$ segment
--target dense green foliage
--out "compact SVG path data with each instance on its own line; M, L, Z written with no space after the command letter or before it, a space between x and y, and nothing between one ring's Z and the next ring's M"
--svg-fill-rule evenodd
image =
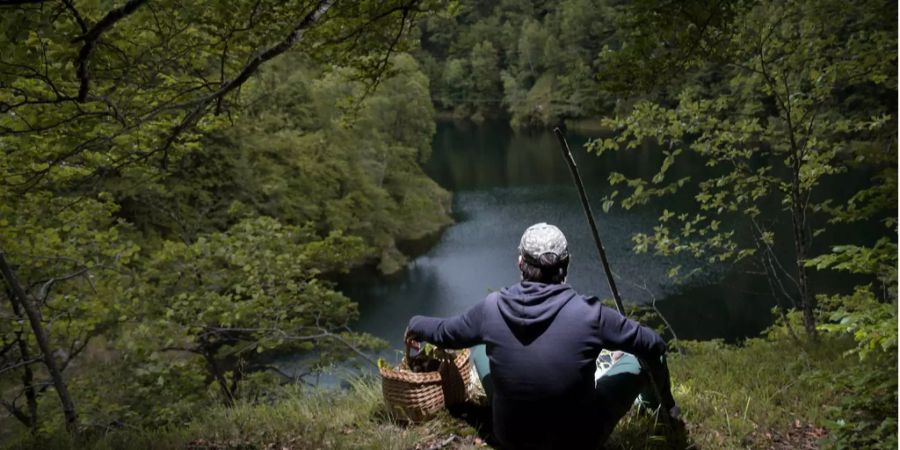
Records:
M348 329L357 316L356 305L334 289L333 275L368 263L390 273L406 262L396 243L432 234L448 223L449 194L425 176L418 165L427 158L434 127L427 77L403 50L411 48L407 33L418 14L436 5L422 2L248 2L213 4L134 0L126 3L16 2L0 5L0 251L4 279L0 305L0 403L5 410L0 437L62 429L103 430L111 427L160 426L184 421L201 408L261 397L284 380L301 381L319 368L381 342ZM307 355L290 374L270 362L284 351Z
M441 109L452 110L457 116L479 118L508 115L515 126L525 126L553 124L564 118L594 116L614 105L612 99L597 95L598 81L595 75L601 64L599 56L603 48L615 40L615 25L618 15L612 2L587 0L537 1L467 1L460 2L446 14L429 16L420 23L422 50L417 56L431 79L434 101Z
M715 40L716 45L694 63L707 75L715 73L715 81L685 81L675 99L638 101L627 114L603 121L618 133L592 143L593 151L639 151L644 140L656 140L666 156L657 173L649 181L613 171L609 176L610 185L623 186L606 196L605 207L618 202L626 208L647 203L650 199L668 196L687 185L697 185L694 209L700 212L663 210L653 231L635 234L635 250L667 255L687 253L711 263L755 257L771 281L773 296L785 304L803 309L807 334L815 335L815 288L808 283L807 267L877 275L885 286L896 284L896 104L896 24L880 14L882 2L864 2L847 9L842 2L757 2L738 8L726 38ZM874 173L873 182L845 199L825 198L817 194L823 179L865 169ZM878 240L864 239L848 242L828 231L844 222L865 220L880 222L887 237ZM677 178L666 172L684 152L691 152L710 170ZM859 288L854 295L859 308L885 302L896 312L896 289L880 289L880 301L869 288ZM793 260L781 262L771 248L787 241L794 249ZM822 235L831 251L814 258L813 240ZM887 324L896 321L896 313L878 315L879 308L865 308ZM780 205L783 215L763 215L766 204ZM895 331L885 339L897 340ZM838 29L843 40L834 38Z
M337 229L364 238L375 261L384 272L395 272L406 260L396 247L397 240L414 240L435 232L448 223L449 194L425 176L418 164L428 158L434 126L427 81L412 58L403 53L392 58L392 75L369 93L364 84L354 82L348 69L324 71L292 53L247 84L247 105L242 112L244 119L205 138L202 146L167 173L168 189L131 192L123 201L127 210L121 214L138 227L191 241L198 230L223 229L242 217L264 215L295 225L309 224L321 235Z
M473 119L506 116L516 126L548 125L572 118L598 117L611 134L590 144L593 151L663 152L659 171L646 179L611 171L604 208L629 208L691 190L694 202L661 211L656 227L634 233L635 250L665 256L689 255L711 265L749 262L766 277L781 320L768 336L734 348L717 342L684 344L687 353L672 359L676 395L692 425L689 439L703 447L765 447L801 428L834 447L896 448L897 274L897 36L895 3L803 0L717 1L514 0L439 2L408 0L342 2L330 0L203 2L151 1L0 1L0 327L0 439L29 445L122 447L125 443L153 448L270 446L405 448L444 433L443 426L473 432L449 416L429 426L401 428L383 412L376 386L367 381L343 393L306 393L303 382L322 368L383 344L349 328L358 315L356 304L336 289L336 275L367 264L388 275L404 267L401 243L433 235L449 223L450 194L426 177L420 166L429 156L436 108ZM630 415L611 445L634 448L658 445L645 418ZM808 281L810 271L851 273L858 284L845 292L826 292ZM821 194L824 181L861 173L872 181L832 199ZM876 229L872 236L849 236L842 232L852 222ZM670 170L681 157L698 163L687 176ZM298 361L289 373L275 360L288 352ZM774 248L794 249L787 261ZM689 277L676 265L672 277Z
M617 86L620 93L638 99L620 114L602 120L605 127L616 131L611 137L591 143L592 151L650 151L643 143L654 142L665 156L657 173L646 179L612 171L607 181L614 187L604 200L604 209L617 205L627 209L689 189L693 192L693 204L662 210L655 227L634 233L635 251L667 256L687 254L711 264L742 261L764 274L789 336L799 343L796 325L801 325L813 342L819 332L853 337L858 345L845 353L850 360L873 358L887 363L882 371L855 370L827 375L843 400L833 411L838 420L827 440L837 447L891 448L896 445L896 371L897 345L897 85L897 24L886 11L896 11L896 4L880 2L773 1L734 3L707 11L703 22L685 27L680 14L659 14L667 7L640 3L626 13L638 27L622 30L623 48L607 53L608 69L628 67L635 84ZM827 292L810 282L809 270L855 273L860 284L846 292ZM849 173L867 174L871 181L863 186L846 185L848 189L833 199L820 193L824 180L845 178ZM688 158L707 169L675 175L670 170L676 158ZM866 223L875 231L868 237L844 233L846 223ZM658 77L662 67L680 67L678 78ZM788 258L779 257L777 247L793 249ZM675 266L669 275L687 277ZM796 372L791 376L803 380L808 374Z
M790 335L799 340L793 310L803 311L801 326L812 337L819 333L853 336L859 345L847 354L895 360L897 348L897 137L896 4L880 1L855 2L787 1L713 2L700 0L680 2L565 1L561 2L464 2L448 16L429 17L421 26L423 52L418 56L432 80L435 104L463 116L508 115L513 125L551 125L568 118L606 116L598 126L614 133L589 145L592 151L662 152L657 173L645 178L612 170L607 181L612 186L602 206L632 209L689 190L695 201L663 209L653 230L635 230L634 250L664 256L689 255L711 265L737 263L764 274ZM856 275L859 285L844 292L824 291L808 280L810 271L842 271ZM882 387L891 372L862 376L860 395L848 397L846 413L864 405L870 394L897 396ZM837 198L822 195L822 184L864 173L871 181L862 186L851 185ZM844 231L849 223L864 224L875 232L869 236L849 235ZM835 434L835 445L857 445L848 428ZM685 173L671 170L678 158L704 168ZM481 67L497 67L502 84L487 81ZM674 265L669 275L683 281L694 275ZM877 414L855 429L881 426ZM792 249L787 258L778 249Z

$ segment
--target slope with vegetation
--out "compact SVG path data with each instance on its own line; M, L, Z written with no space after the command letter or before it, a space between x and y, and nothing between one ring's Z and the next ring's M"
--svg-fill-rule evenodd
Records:
M716 342L680 343L685 352L671 358L675 392L689 423L685 444L711 448L831 446L839 448L891 448L897 446L896 22L896 4L884 1L623 2L579 0L515 2L342 1L257 1L216 4L131 0L113 3L11 1L0 3L0 324L0 440L16 448L167 448L472 447L490 439L477 411L442 416L426 425L404 425L384 412L376 380L363 379L344 391L319 391L304 384L319 368L382 344L375 338L350 330L357 306L334 287L333 275L367 263L393 273L406 262L397 242L421 238L449 224L449 195L421 172L434 130L434 105L476 118L508 114L516 125L550 124L568 118L607 115L608 138L592 143L593 151L648 151L643 142L655 139L667 157L650 180L611 172L604 207L630 208L684 189L698 189L691 211L664 210L652 230L635 230L635 249L664 256L689 254L715 264L749 263L768 280L780 322L768 335L733 347ZM628 416L611 441L612 448L665 447L648 416ZM812 270L853 272L859 283L845 292L824 292L806 278ZM873 181L838 198L822 198L823 178L865 172ZM669 172L674 160L689 153L705 164L687 179ZM296 372L286 373L272 360L287 352L304 356ZM873 236L848 236L841 227L850 222L871 224ZM772 247L792 248L787 260Z
M896 377L885 379L871 376L888 363L896 365L896 359L881 355L862 361L842 356L854 343L845 337L826 337L816 345L797 349L782 326L773 328L771 335L735 346L714 342L681 342L684 353L670 357L674 393L682 405L688 429L684 435L668 436L657 428L651 416L630 412L616 428L605 449L720 448L788 449L799 448L896 448L896 401L891 395L897 388ZM15 448L61 449L74 447L96 449L128 448L162 450L187 448L202 449L274 448L283 449L337 448L406 449L462 449L493 448L486 411L473 408L441 412L433 421L411 425L389 415L384 407L379 381L369 378L356 379L347 390L330 391L284 388L264 402L242 401L230 408L215 407L198 414L190 423L161 430L134 430L120 429L74 438L61 432ZM854 395L862 389L871 396L864 399Z
M799 412L814 407L835 415L824 443L843 448L889 448L896 446L897 420L897 102L897 26L885 11L896 11L896 4L885 2L778 1L774 0L710 5L703 1L668 4L639 3L626 11L626 26L620 27L621 47L605 53L604 86L630 102L601 122L612 134L589 145L592 152L647 151L642 144L653 140L666 156L655 174L645 178L612 171L607 178L611 188L603 206L628 209L690 188L694 202L661 210L653 229L637 230L633 236L635 252L650 252L661 257L687 254L713 264L738 264L760 273L777 305L784 339L793 344L781 348L786 359L800 358L804 367L784 361L787 386L814 379L832 392L790 407ZM810 282L811 271L852 273L856 284L831 292ZM824 196L823 181L840 179L851 173L871 180L863 186L846 185L846 192ZM808 351L846 335L856 343L839 356ZM672 164L679 158L691 158L703 166L689 173L671 173ZM865 224L870 234L847 233L850 223ZM674 266L669 275L675 278L690 277ZM824 369L818 376L809 373L816 364ZM775 377L760 373L766 384Z
M85 434L118 428L157 427L182 423L206 408L266 397L269 389L286 381L304 381L316 368L349 357L348 345L361 349L379 346L381 341L347 328L358 316L357 305L334 288L333 275L364 264L377 265L384 273L398 270L406 260L396 245L437 232L449 222L449 195L421 171L434 129L427 79L409 55L408 30L418 14L433 6L419 1L373 2L245 2L217 4L133 0L125 3L5 2L0 6L0 263L3 277L0 304L0 439L37 437L63 429ZM288 374L270 361L286 351L304 356L304 364Z

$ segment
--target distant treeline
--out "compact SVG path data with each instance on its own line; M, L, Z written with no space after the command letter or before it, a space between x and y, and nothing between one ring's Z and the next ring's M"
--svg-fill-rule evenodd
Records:
M603 49L616 41L615 21L618 13L612 2L606 0L520 1L487 1L463 0L450 12L427 16L420 21L419 28L422 50L416 55L430 79L434 103L439 109L451 111L459 117L482 118L508 116L514 125L531 126L551 124L565 118L595 116L610 109L614 103L611 99L597 96L600 85L597 75L603 63L599 58Z

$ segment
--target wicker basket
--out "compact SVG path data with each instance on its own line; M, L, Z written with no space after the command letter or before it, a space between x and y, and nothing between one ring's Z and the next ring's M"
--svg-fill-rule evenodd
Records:
M469 400L470 388L470 373L472 369L472 363L470 357L470 352L467 348L456 352L453 364L446 363L441 365L440 369L444 398L446 406L451 406L463 403Z
M468 349L456 352L454 359L442 361L438 370L430 372L415 372L382 367L379 371L382 379L382 391L387 407L401 417L414 422L421 422L431 417L446 405L453 405L464 402L468 399L469 386L468 377L471 366ZM408 356L409 347L406 351Z

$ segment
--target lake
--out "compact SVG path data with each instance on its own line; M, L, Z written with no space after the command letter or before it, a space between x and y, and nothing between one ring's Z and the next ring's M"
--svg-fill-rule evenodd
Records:
M425 166L426 172L443 187L453 192L453 215L455 223L425 245L409 246L416 254L406 269L389 277L368 273L356 273L340 282L341 290L359 304L361 318L353 328L383 338L395 349L402 347L402 334L411 315L449 316L462 312L492 291L518 282L517 245L522 232L533 223L546 222L559 226L567 236L572 256L568 281L578 292L605 298L611 297L576 191L554 135L549 131L514 132L506 124L441 122L433 140L433 155ZM611 190L606 179L610 171L618 171L630 176L656 173L661 159L653 147L605 154L601 157L584 152L583 145L597 134L569 131L568 139L592 203L601 236L624 301L645 303L654 300L681 339L722 339L733 342L757 335L773 322L772 308L775 304L767 281L749 264L709 266L689 258L669 258L632 252L632 233L651 230L663 206L671 210L690 207L693 195L690 189L664 201L629 210L614 207L606 214L600 207L601 195ZM845 276L810 274L818 287L829 290L848 289L853 280ZM670 171L673 179L706 170L698 161L683 156ZM840 197L847 183L866 183L865 173L825 186L823 194ZM676 264L699 272L686 283L677 283L666 276L669 269ZM775 204L766 206L771 217L780 217L780 227L789 227L789 217ZM785 241L776 249L784 261L790 261L792 243ZM867 231L858 226L850 230L865 237ZM732 223L746 229L748 224Z

